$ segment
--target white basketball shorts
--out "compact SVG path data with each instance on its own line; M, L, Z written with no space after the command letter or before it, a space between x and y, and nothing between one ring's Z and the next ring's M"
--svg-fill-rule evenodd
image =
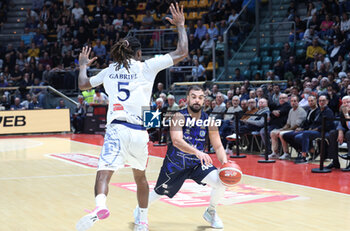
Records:
M113 123L107 126L107 130L105 135L103 147L100 156L98 164L98 170L112 170L114 171L127 165L131 166L133 168L141 170L145 170L146 168L148 157L148 148L147 144L149 140L149 136L146 130L141 130L130 128L122 124L113 124Z

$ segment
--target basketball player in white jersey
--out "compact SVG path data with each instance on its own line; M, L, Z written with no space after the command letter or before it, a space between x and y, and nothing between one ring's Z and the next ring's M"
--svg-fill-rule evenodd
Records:
M186 31L184 25L185 20L183 10L183 6L179 7L178 3L175 5L171 4L170 9L173 18L166 18L169 22L177 27L178 31L178 41L176 50L160 57L154 58L141 62L141 44L135 37L126 37L115 44L111 49L111 55L115 62L95 76L88 78L86 72L87 67L97 58L89 59L91 48L85 47L81 51L79 58L80 71L79 76L79 89L86 90L97 86L103 84L106 91L109 97L109 104L107 118L107 129L104 142L99 161L95 184L95 192L96 208L90 213L79 220L76 226L77 231L84 231L90 228L97 221L109 217L109 211L106 205L106 199L108 192L108 185L113 174L117 170L127 164L132 167L134 178L137 185L137 196L140 218L139 224L135 226L135 230L142 231L148 230L147 214L149 190L148 183L145 175L145 171L148 155L147 142L148 144L148 133L142 125L142 106L149 106L150 99L155 78L158 72L173 65L178 63L188 55L188 41Z

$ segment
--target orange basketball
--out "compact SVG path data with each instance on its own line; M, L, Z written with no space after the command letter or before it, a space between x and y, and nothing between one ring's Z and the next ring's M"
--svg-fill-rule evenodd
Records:
M224 185L229 187L234 185L238 183L241 179L243 174L238 164L237 164L233 161L231 162L230 162L223 164L219 170L219 177L221 181Z

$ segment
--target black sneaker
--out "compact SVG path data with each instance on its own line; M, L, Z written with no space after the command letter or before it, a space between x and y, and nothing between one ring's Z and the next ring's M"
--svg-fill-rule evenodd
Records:
M306 157L302 157L299 159L297 158L294 163L297 164L301 164L308 163L308 161Z

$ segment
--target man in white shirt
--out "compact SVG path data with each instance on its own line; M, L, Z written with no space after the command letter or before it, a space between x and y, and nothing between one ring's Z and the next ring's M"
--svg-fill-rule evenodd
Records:
M80 70L78 83L81 90L86 90L103 84L107 94L109 95L109 104L107 118L107 129L104 142L99 161L95 184L95 192L96 208L90 213L79 220L76 226L77 231L84 231L88 229L98 220L107 218L110 212L106 206L106 197L108 193L108 185L115 170L123 168L125 164L130 165L133 170L134 178L137 185L137 192L139 221L134 230L141 231L148 231L147 213L149 190L148 183L145 174L148 152L147 144L149 140L146 128L142 126L143 122L142 117L142 107L149 106L149 102L151 97L152 89L156 75L160 71L182 61L188 54L188 42L187 35L184 24L185 20L183 12L183 7L179 8L178 3L176 3L176 7L171 3L170 10L172 14L172 18L166 18L169 22L177 27L178 31L178 42L176 50L165 55L149 59L144 62L141 62L142 55L140 42L134 37L125 37L112 46L111 51L111 56L115 62L90 79L87 76L86 70L89 65L96 60L96 57L89 59L91 48L84 47L79 57Z
M105 93L101 92L98 88L97 90L96 88L95 93L93 97L93 102L96 104L108 104L108 97Z
M72 9L72 13L74 16L75 21L77 21L81 20L83 15L84 15L84 12L82 8L80 7L78 2L75 2L75 7Z

